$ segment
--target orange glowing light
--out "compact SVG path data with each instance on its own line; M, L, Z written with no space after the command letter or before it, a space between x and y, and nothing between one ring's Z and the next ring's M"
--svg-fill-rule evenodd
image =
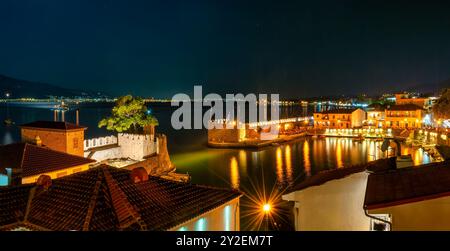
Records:
M271 205L267 203L265 203L262 208L263 212L266 214L270 213L271 209Z

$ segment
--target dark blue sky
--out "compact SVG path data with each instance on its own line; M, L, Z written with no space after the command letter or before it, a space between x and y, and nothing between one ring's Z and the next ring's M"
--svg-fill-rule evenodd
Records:
M0 5L0 73L18 78L49 83L67 87L100 90L116 95L128 93L147 96L169 97L178 92L192 92L194 84L202 84L208 92L280 93L284 97L297 97L364 92L372 93L412 86L419 83L433 83L450 78L450 4L410 1L384 3L380 1L309 1L187 1L160 1L38 0L32 1L1 0Z

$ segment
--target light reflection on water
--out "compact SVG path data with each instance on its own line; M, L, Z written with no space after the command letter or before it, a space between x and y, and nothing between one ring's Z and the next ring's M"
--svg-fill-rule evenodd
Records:
M172 154L172 159L179 172L189 171L195 184L213 180L209 177L212 173L221 177L222 183L214 181L212 185L218 185L235 187L245 187L249 179L258 178L258 173L263 169L266 182L275 184L281 188L326 169L338 168L367 162L386 157L387 153L380 150L382 142L371 140L366 140L359 142L346 138L333 138L317 139L307 138L289 144L261 149L260 151L248 150L218 149L210 149L206 148L195 153L187 155L188 159L179 154ZM414 164L429 163L431 158L420 149L402 146L402 154L412 154ZM197 162L189 161L196 156L208 156L205 161ZM236 180L241 184L236 186ZM239 168L239 172L233 171ZM225 170L232 170L231 173ZM394 153L391 149L390 154Z
M243 183L244 188L247 184L246 177L253 178L258 176L258 170L263 168L266 182L273 183L281 187L291 184L295 181L311 175L325 169L336 168L363 163L386 157L387 153L381 151L380 147L382 143L374 140L366 140L362 142L356 142L351 139L337 138L315 139L310 138L285 145L260 150L262 151L240 150L227 150L207 149L203 150L209 153L221 151L221 154L205 155L210 157L209 161L200 163L193 163L195 166L190 165L188 159L178 158L176 154L173 155L174 163L179 171L188 171L192 174L192 178L195 183L204 183L211 180L209 177L211 172L222 177L222 181L228 180L229 184L222 183L223 186L231 185L231 187L242 187L235 182ZM414 164L429 163L431 158L421 149L415 149L403 146L402 151L403 154L412 154ZM230 163L231 173L221 171L229 169L223 163ZM239 174L243 177L245 179L239 179ZM215 181L213 185L219 185ZM291 149L302 149L295 151ZM193 155L198 157L198 153ZM251 154L251 158L246 157ZM235 170L239 168L239 172Z

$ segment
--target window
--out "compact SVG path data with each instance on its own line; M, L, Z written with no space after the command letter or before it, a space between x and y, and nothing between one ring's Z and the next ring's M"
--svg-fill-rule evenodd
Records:
M78 148L78 138L74 137L76 138L73 138L73 148L76 149Z
M373 231L391 231L390 226L387 222L391 223L392 221L391 216L387 214L374 214L373 217L380 219L381 220L376 220L378 219L371 218L370 223L370 230Z

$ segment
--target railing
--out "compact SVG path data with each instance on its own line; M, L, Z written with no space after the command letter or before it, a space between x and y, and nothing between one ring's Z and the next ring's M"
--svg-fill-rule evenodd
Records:
M87 150L92 148L104 146L117 144L118 142L118 140L116 136L112 135L110 136L101 137L90 139L84 140L84 150Z

